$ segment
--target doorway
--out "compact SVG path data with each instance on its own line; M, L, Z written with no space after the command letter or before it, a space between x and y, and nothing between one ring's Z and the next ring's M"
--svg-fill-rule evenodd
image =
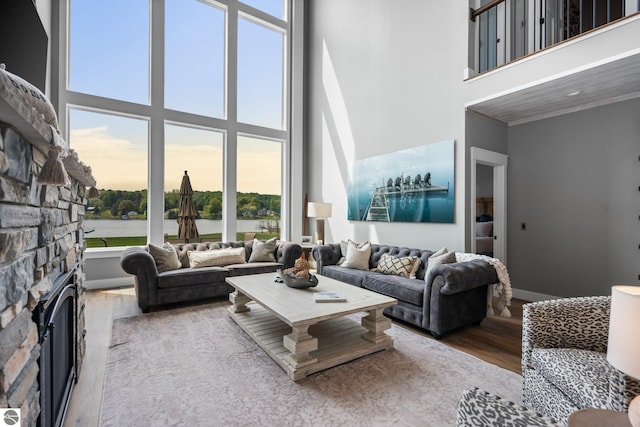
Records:
M498 258L507 266L507 194L506 187L508 157L507 155L475 147L471 147L470 212L469 224L470 228L471 252L478 253L479 249L486 253L488 247L492 252L492 257ZM487 244L487 240L492 240L492 245ZM487 222L492 222L489 228ZM480 234L477 240L475 234ZM488 184L491 188L487 189Z

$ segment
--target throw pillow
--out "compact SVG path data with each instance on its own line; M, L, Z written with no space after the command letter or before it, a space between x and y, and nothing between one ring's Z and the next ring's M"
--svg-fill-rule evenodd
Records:
M435 252L430 255L430 258L440 256L447 253L448 251L449 250L445 247L442 248Z
M248 262L276 262L274 253L277 246L277 242L275 237L264 242L263 242L254 238L250 257Z
M223 266L233 264L240 264L246 262L245 247L241 247L239 248L234 248L216 249L204 251L189 251L188 256L191 269L192 268L197 268L213 266Z
M416 256L398 257L385 253L379 259L376 271L386 274L390 274L402 276L402 277L415 278L415 274L420 264L420 258Z
M371 254L371 244L367 242L360 247L354 242L349 240L345 260L342 264L343 267L345 267L363 270L369 270L369 261Z
M178 269L182 267L182 264L179 259L175 248L170 242L165 242L162 247L151 244L148 245L148 249L156 264L158 272L168 271Z
M348 243L350 240L346 241L342 240L340 243L341 253L341 257L337 263L335 264L338 265L342 265L346 259L346 256L348 247ZM358 243L355 242L358 248L361 248L369 242L367 241L368 242Z
M433 256L433 255L429 257L425 273L425 280L427 279L432 268L438 265L444 264L455 263L456 259L455 252L447 252L443 254L437 256Z
M57 129L59 128L56 112L48 98L35 86L20 77L5 70L4 64L0 64L0 74L4 74L9 79L14 90L19 94L21 100L27 105L31 106L40 115L46 123Z

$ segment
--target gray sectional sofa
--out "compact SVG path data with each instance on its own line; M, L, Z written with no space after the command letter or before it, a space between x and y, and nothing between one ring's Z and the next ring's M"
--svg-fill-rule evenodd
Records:
M433 267L425 279L425 270L432 251L383 245L373 244L369 261L369 270L355 269L336 265L343 256L339 242L314 247L312 253L317 265L317 272L322 275L389 296L398 299L398 304L385 310L385 314L428 330L438 339L447 332L474 324L479 324L486 316L486 310L488 286L498 282L497 272L491 265L481 260L439 265ZM411 278L371 271L377 266L380 258L385 253L399 257L418 256L421 261L415 278Z
M149 251L148 247L129 247L122 253L120 261L124 271L135 276L135 289L139 307L146 313L150 307L179 302L191 301L227 295L235 290L224 281L228 277L261 273L274 272L278 269L292 267L296 259L302 255L302 249L299 244L288 242L278 242L274 252L275 262L262 261L258 262L249 262L253 245L252 241L243 242L174 244L183 266L174 270L159 272L155 260ZM206 251L210 250L245 247L245 263L237 263L229 265L195 268L190 268L185 261L188 251Z

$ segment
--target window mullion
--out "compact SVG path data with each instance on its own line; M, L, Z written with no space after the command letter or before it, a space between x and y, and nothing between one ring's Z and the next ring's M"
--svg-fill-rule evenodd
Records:
M165 167L164 148L164 73L165 51L164 47L165 21L165 0L149 0L151 13L150 56L150 85L151 107L149 136L148 171L148 211L147 234L149 242L160 246L163 242L164 212L164 171Z
M226 100L227 133L224 144L223 155L223 209L222 238L226 241L234 241L237 229L237 209L236 205L237 197L237 136L238 132L237 119L237 58L238 36L238 10L236 2L230 2L227 12L226 23Z

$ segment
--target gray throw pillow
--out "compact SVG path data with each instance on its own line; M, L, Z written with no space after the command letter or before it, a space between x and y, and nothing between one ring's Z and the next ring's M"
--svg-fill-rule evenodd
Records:
M425 280L427 280L429 276L431 269L438 265L444 264L455 263L456 259L455 252L447 252L443 254L436 256L431 255L428 259L428 263L425 272Z
M149 252L153 257L159 272L169 271L181 268L182 264L178 258L177 252L174 246L170 243L167 242L161 247L151 244L148 245Z
M260 241L256 239L253 240L252 251L248 262L276 262L274 253L277 246L277 242L275 237L264 242Z

